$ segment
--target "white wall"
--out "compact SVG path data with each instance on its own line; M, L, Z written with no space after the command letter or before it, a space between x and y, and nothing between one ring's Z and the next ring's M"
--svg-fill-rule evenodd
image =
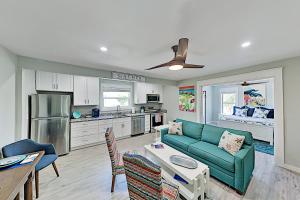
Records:
M167 121L171 121L175 120L178 115L179 117L179 103L178 105L179 99L179 91L177 86L171 86L165 85L163 88L164 102L162 108L167 110Z
M0 46L0 71L1 69L0 76L0 148L12 142L14 142L15 138L15 105L16 107L15 100L15 95L16 91L15 89L16 77L17 57L6 49Z
M21 133L18 137L18 139L23 139L28 138L28 132L29 116L29 112L28 107L29 109L29 103L28 101L29 95L34 94L36 94L35 85L35 72L34 70L24 69L22 71L22 89L21 91L22 95L21 100L22 98L22 103L21 101L22 106L21 111L22 109L21 118Z

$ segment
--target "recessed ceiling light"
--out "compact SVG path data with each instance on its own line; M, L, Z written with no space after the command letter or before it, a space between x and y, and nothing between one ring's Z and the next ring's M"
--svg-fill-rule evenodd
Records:
M181 65L173 65L169 67L169 70L175 70L173 71L177 70L180 70L184 67Z
M249 47L251 44L251 42L247 41L241 44L242 49L243 48Z
M100 50L103 52L107 52L108 50L108 48L104 46L100 47Z

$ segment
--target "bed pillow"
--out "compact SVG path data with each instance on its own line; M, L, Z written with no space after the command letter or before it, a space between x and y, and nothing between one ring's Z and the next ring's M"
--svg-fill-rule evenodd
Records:
M252 117L255 118L261 118L266 119L268 114L269 114L269 112L271 111L258 108L255 108L255 110Z
M252 117L254 113L255 109L256 108L248 108L247 116L250 117Z
M269 114L268 112L267 118L274 119L274 109L270 109L265 107L259 107L264 110L269 110Z
M179 135L183 135L182 128L182 122L169 122L169 127L168 134Z
M248 106L237 107L239 106L234 106L233 109L233 115L236 115L236 109L246 109L247 107Z
M247 108L241 109L243 108L236 108L236 112L235 115L237 116L246 117L247 115L248 109Z
M234 156L241 148L244 142L245 138L245 136L238 135L231 133L230 132L226 130L223 134L220 140L218 147L221 148Z

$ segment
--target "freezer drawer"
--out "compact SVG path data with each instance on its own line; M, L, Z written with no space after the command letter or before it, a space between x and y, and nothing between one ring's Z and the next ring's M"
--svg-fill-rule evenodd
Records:
M35 141L39 143L50 143L54 145L56 150L57 155L61 155L69 153L70 147L69 121L69 118L62 118L58 117L56 118L46 118L32 119L31 128L30 138Z

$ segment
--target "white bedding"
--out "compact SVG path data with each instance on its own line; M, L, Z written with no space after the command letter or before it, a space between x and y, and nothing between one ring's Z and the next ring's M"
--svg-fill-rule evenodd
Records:
M268 126L274 126L274 119L272 119L266 118L268 119L261 118L245 117L238 116L232 115L224 115L220 114L219 117L220 120L224 120L237 121L247 123L256 124L260 124Z

